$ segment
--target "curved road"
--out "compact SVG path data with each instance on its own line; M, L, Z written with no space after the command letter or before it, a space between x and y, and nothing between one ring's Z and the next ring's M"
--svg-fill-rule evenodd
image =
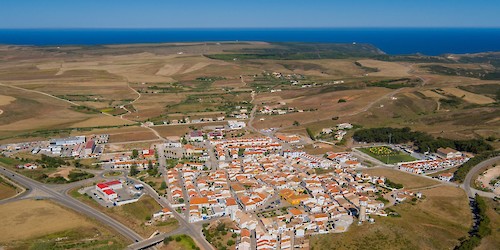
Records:
M466 176L463 185L462 183L462 188L466 191L467 195L472 198L474 197L476 193L482 196L485 196L490 198L494 198L496 196L492 193L485 192L478 190L477 190L471 187L472 178L480 171L484 169L486 167L495 163L496 162L500 161L500 156L490 158L486 160L481 162L475 166L470 170Z
M101 212L96 210L66 194L68 187L60 193L39 182L2 167L0 169L0 173L6 176L10 179L27 188L28 189L27 194L21 195L9 200L9 202L22 199L32 192L36 192L40 194L40 197L51 199L58 203L90 217L98 220L104 224L109 226L127 238L133 241L140 241L144 239L138 234L124 225Z

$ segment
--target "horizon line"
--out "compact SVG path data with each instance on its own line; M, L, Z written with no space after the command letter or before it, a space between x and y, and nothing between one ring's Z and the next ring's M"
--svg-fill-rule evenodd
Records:
M158 30L162 29L166 30L169 29L174 30L187 29L208 29L206 30L215 29L500 29L500 26L306 26L299 26L293 27L289 26L281 27L277 26L275 27L0 27L0 30L62 30L66 29L79 30L86 30L91 29L96 30L103 29L101 30L111 29L120 30L118 29L127 30Z

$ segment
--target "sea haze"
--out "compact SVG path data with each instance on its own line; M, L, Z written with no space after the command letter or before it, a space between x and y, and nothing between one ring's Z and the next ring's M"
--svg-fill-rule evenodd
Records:
M323 28L307 29L303 28L297 29L286 28L262 29L252 28L254 29L0 29L0 44L29 45L91 45L173 42L229 41L256 41L279 42L315 42L350 43L355 42L372 44L389 54L409 54L420 53L428 55L438 55L448 53L472 53L492 51L500 51L500 28Z

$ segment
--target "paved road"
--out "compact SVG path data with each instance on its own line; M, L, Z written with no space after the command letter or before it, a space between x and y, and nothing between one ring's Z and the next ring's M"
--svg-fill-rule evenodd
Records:
M392 168L396 165L386 164L384 163L379 160L372 157L362 152L355 148L352 148L351 150L353 155L359 158L363 159L367 161L373 162L379 166L388 167L388 168Z
M167 208L171 211L175 219L177 219L181 228L185 228L185 234L190 235L200 248L206 250L212 250L213 248L210 243L206 241L205 237L202 234L201 230L198 230L191 224L172 207L166 198L159 195L155 190L145 183L138 180L136 180L144 185L144 189L145 193L149 195L155 199L162 207Z
M500 156L498 156L486 160L481 162L475 166L470 170L466 176L463 185L462 183L462 187L466 192L469 197L473 198L477 192L480 196L485 196L490 198L494 198L496 194L485 192L483 192L475 189L471 187L472 178L486 167L495 163L496 162L500 161Z
M8 177L12 180L25 187L30 190L27 192L34 192L41 195L39 196L41 197L50 199L58 203L90 217L98 220L104 224L109 226L127 238L133 241L141 241L143 238L135 232L124 225L101 212L73 198L66 193L66 191L58 192L41 183L19 174L15 172L2 167L0 169L0 173ZM10 202L22 199L27 196L22 195L8 201Z

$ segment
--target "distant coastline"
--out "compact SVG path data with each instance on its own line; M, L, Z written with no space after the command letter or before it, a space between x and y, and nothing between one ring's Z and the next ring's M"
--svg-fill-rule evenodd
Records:
M250 41L283 42L360 43L369 43L389 54L412 54L419 53L427 55L439 55L449 53L459 54L495 51L500 51L500 28L295 28L270 28L266 29L258 28L232 29L226 29L0 29L0 44L15 45L55 46L72 45L94 45L151 43L192 42L227 41Z

